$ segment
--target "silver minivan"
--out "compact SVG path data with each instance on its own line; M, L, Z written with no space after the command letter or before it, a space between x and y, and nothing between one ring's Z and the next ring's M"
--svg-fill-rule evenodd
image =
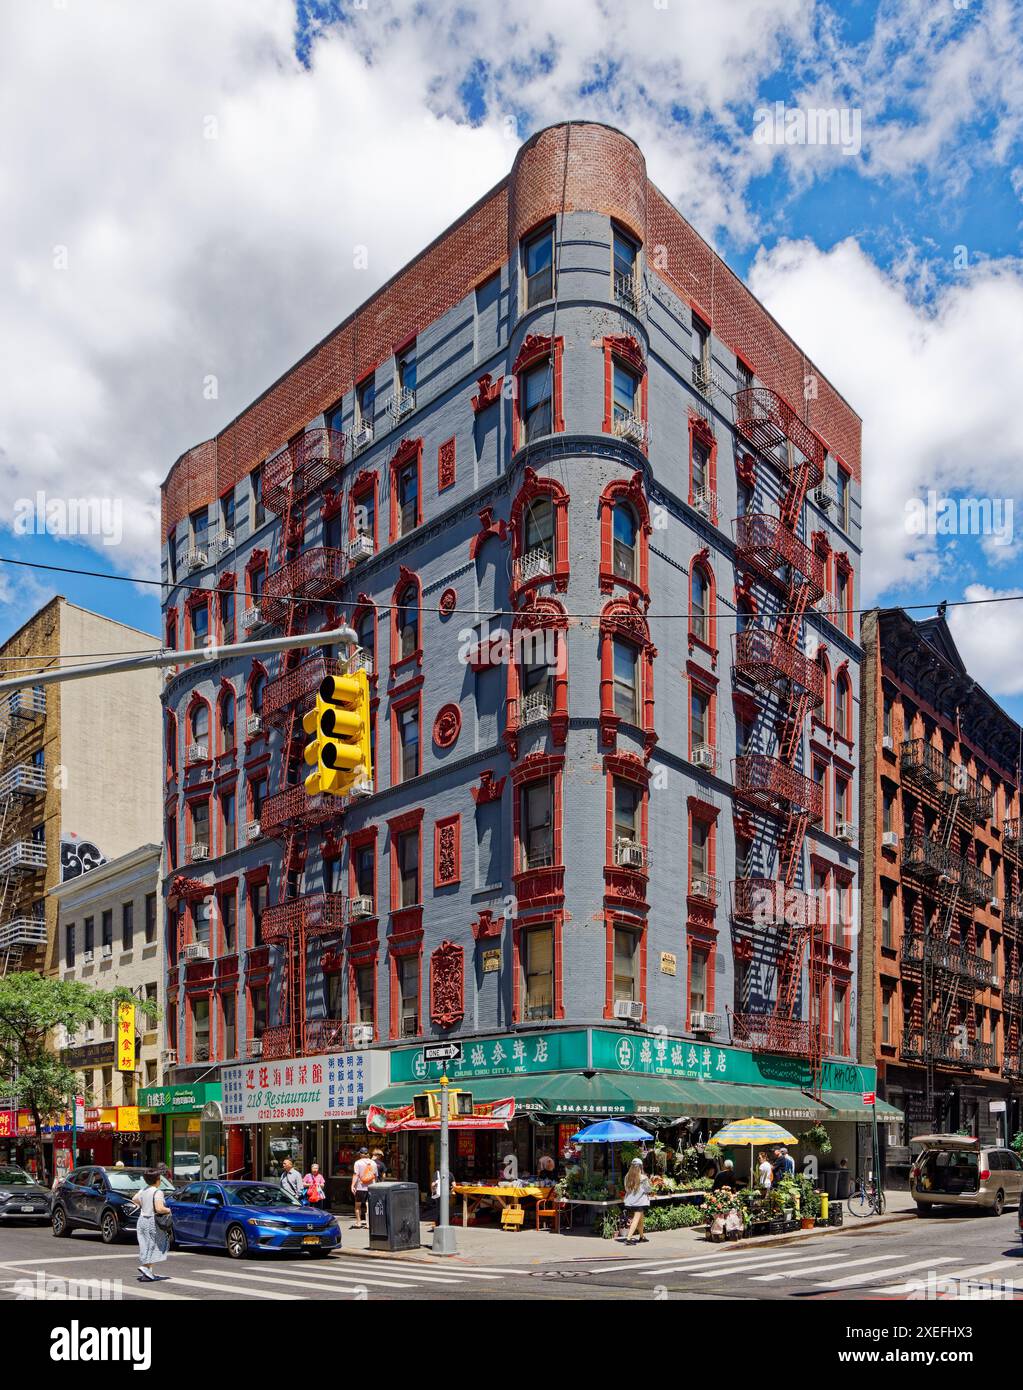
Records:
M909 1190L916 1203L919 1216L926 1216L935 1205L949 1205L982 1209L992 1215L1000 1215L1006 1206L1020 1205L1023 1194L1023 1161L1013 1150L1003 1147L982 1147L978 1138L939 1134L913 1137L909 1143L922 1147L910 1171Z

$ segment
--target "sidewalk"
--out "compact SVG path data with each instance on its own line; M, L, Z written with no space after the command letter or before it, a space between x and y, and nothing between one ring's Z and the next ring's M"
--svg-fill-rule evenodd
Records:
M507 1231L494 1226L461 1226L460 1220L455 1223L458 1255L444 1258L444 1262L507 1267L562 1263L578 1260L648 1260L652 1257L670 1259L698 1255L721 1248L708 1242L703 1227L651 1233L646 1244L629 1247L587 1231L557 1233L528 1227ZM865 1227L915 1219L916 1205L906 1191L887 1194L887 1211L883 1217L856 1218L845 1213L844 1226L755 1237L742 1242L743 1246L775 1246L811 1236L842 1234ZM342 1220L343 1250L394 1259L396 1255L368 1250L368 1230L349 1230L350 1223ZM405 1253L400 1258L433 1263L440 1258L432 1256L432 1224L421 1224L422 1250Z

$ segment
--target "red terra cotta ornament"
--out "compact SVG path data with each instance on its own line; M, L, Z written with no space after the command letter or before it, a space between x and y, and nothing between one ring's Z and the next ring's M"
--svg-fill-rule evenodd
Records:
M441 616L446 618L454 611L457 604L457 594L454 588L449 587L441 594L438 605Z
M457 740L461 729L461 713L459 707L454 704L448 704L441 708L436 717L433 730L433 740L438 747L445 748L451 747Z

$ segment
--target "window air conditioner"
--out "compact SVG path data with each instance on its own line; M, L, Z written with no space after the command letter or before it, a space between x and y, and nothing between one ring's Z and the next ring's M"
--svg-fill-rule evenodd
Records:
M887 847L894 848L898 847L899 841L899 837L898 832L891 830L882 832L882 846Z
M367 534L360 533L350 540L348 546L348 558L351 564L355 564L364 559L372 556L374 552L373 538Z
M618 1019L639 1023L642 1019L643 1008L641 1002L630 1000L619 999L614 1001L614 1017Z
M185 945L182 952L183 959L187 961L205 960L209 960L210 956L208 944L201 942L193 942Z
M690 1019L690 1028L692 1032L712 1034L718 1031L721 1025L720 1015L702 1011L692 1012Z
M714 769L716 758L716 751L712 746L706 745L699 745L693 748L692 757L692 761L696 766L708 769Z
M361 919L372 918L375 914L373 896L358 896L351 899L350 914L353 919Z
M373 1042L373 1024L360 1023L352 1026L351 1033L353 1046L357 1048L367 1046Z

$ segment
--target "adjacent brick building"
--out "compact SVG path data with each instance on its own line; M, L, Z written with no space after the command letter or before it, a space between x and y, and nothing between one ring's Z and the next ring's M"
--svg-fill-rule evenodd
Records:
M901 609L873 610L863 619L864 697L862 706L864 879L860 1047L862 1060L877 1060L880 1093L905 1113L905 1124L893 1123L886 1132L888 1167L894 1177L905 1173L912 1134L964 1130L1004 1146L1021 1127L1021 883L1019 777L1021 728L979 687L964 666L943 615L917 622Z
M304 795L301 716L340 654L311 647L301 658L190 667L169 678L164 694L168 932L168 1040L183 1078L236 1058L284 1059L355 1046L600 1024L782 1057L820 1061L856 1057L856 935L844 930L858 881L856 740L860 652L854 621L860 553L860 423L852 409L647 178L642 152L620 131L576 122L541 131L522 147L509 175L217 436L181 456L162 488L167 643L226 641L265 629L322 632L341 619L357 627L375 698L375 782L343 808Z

